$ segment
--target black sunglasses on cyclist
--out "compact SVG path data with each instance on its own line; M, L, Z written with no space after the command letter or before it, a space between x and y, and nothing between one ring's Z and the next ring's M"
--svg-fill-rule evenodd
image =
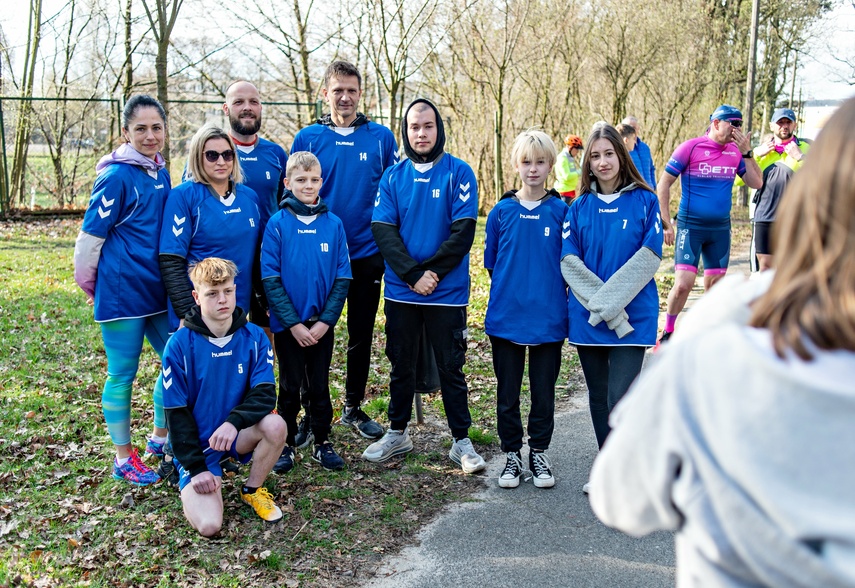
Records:
M208 162L213 163L217 162L222 155L223 160L228 163L233 161L235 156L235 152L230 149L222 152L218 152L213 150L209 150L204 152L204 156Z
M738 120L734 120L728 121L733 127L737 128L741 128L743 124L743 122L744 121L736 119Z

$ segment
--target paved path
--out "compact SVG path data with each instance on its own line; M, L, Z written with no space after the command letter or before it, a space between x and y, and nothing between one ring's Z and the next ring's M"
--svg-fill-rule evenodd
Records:
M525 586L558 587L614 586L655 588L674 586L674 549L671 533L658 533L642 539L634 539L605 527L596 519L580 486L585 482L597 449L585 398L575 398L572 409L556 416L556 430L549 452L557 482L553 489L538 489L528 482L515 489L500 489L495 481L504 465L504 454L489 463L484 490L474 497L474 502L455 506L421 531L418 537L420 543L385 562L368 586L376 588L496 588Z
M485 487L470 503L454 506L418 534L418 545L406 548L398 555L385 560L368 586L374 588L495 588L533 586L546 588L571 586L575 588L602 586L651 588L673 586L675 581L673 536L669 533L657 533L641 539L634 539L605 527L596 519L581 488L586 480L597 450L585 396L575 396L568 411L556 415L556 427L549 454L557 482L553 490L537 489L529 481L516 489L500 489L495 481L504 465L504 454L491 461L484 479ZM750 274L747 243L734 243L729 273ZM687 304L687 309L703 294L703 284L700 276ZM673 258L663 261L663 271L673 271ZM526 448L522 457L527 460Z

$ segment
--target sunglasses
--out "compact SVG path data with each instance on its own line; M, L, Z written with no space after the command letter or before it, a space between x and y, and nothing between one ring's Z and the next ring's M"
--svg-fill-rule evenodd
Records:
M733 127L737 128L741 128L743 124L743 120L733 120L729 121L726 122L729 122Z
M230 149L222 152L218 152L213 150L209 150L204 152L204 156L208 162L213 163L217 162L222 155L223 160L228 163L233 161L235 157L235 152Z

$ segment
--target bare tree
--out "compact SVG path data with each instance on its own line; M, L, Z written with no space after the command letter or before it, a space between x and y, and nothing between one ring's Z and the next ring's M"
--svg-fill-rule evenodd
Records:
M31 115L33 110L32 103L27 99L32 98L37 57L41 38L42 0L30 0L30 6L28 23L27 44L23 71L24 75L21 90L22 101L20 106L14 146L13 163L10 181L10 203L17 199L19 203L23 203L25 196L25 179L26 163L32 125Z
M168 65L168 51L170 44L170 38L184 0L143 0L143 5L151 27L151 31L156 42L157 50L155 61L155 66L157 85L157 97L168 114L169 110ZM168 169L170 161L169 134L167 130L166 138L162 153L166 161Z

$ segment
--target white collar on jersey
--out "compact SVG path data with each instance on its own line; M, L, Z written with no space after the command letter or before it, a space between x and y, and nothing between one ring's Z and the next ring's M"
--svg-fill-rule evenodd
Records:
M539 200L533 201L518 199L519 204L521 205L529 211L533 210L541 204L544 200Z
M217 347L222 348L226 346L233 338L233 334L230 334L223 337L218 338L214 337L208 337L209 342Z
M257 144L257 141L250 145L247 145L235 144L236 149L241 152L245 154L251 153L254 149Z
M598 198L607 204L611 204L614 201L621 196L621 192L617 192L612 194L605 195L598 192L597 195Z
M433 166L433 162L423 163L417 163L413 161L412 163L416 170L421 173L424 173L430 170Z
M231 206L234 202L236 195L234 192L229 191L225 196L220 196L219 199L221 203L225 206Z
M306 225L308 225L315 221L318 217L320 215L295 215L298 220Z
M338 134L343 136L347 136L351 134L355 131L357 127L342 127L332 126L332 130Z

